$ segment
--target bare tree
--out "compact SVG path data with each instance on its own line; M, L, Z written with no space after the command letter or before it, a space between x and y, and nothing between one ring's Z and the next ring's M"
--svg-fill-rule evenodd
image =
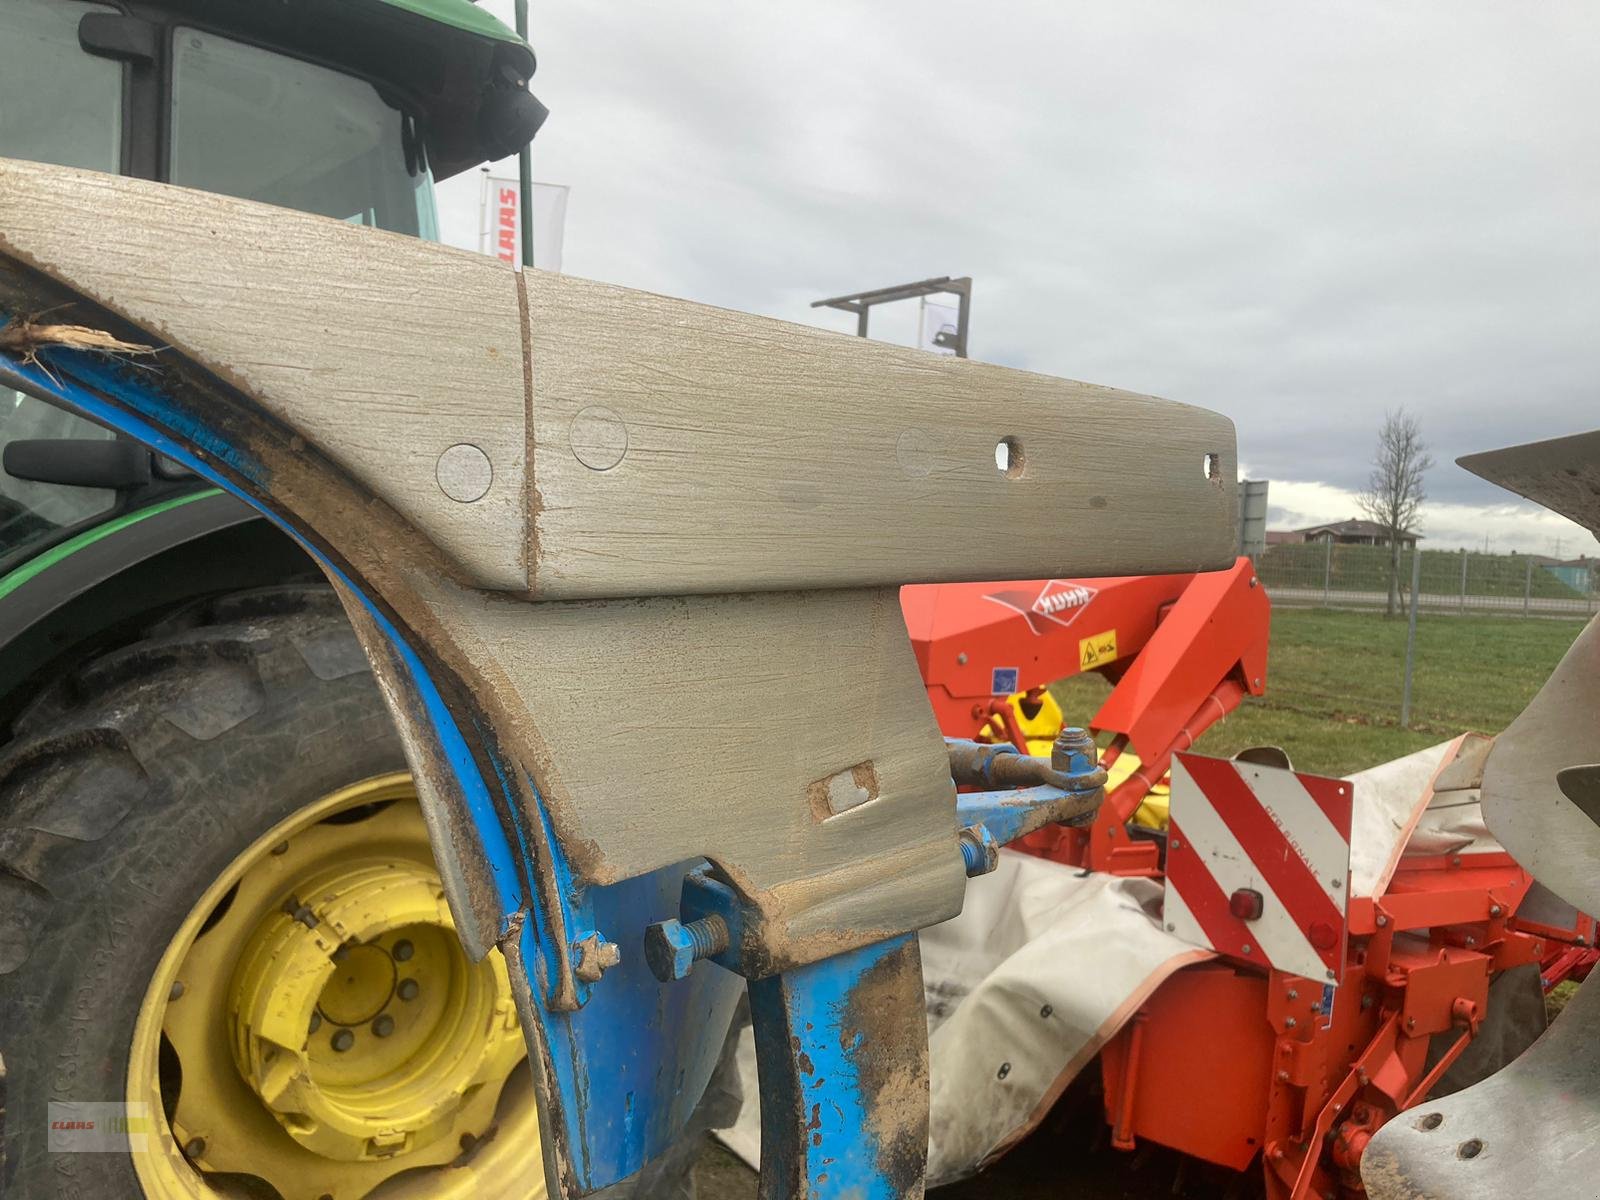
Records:
M1421 505L1426 497L1422 477L1435 464L1422 439L1417 421L1403 407L1387 414L1381 428L1368 488L1359 497L1360 506L1370 519L1382 526L1389 549L1389 573L1386 617L1396 613L1399 588L1399 560L1403 537L1413 533Z

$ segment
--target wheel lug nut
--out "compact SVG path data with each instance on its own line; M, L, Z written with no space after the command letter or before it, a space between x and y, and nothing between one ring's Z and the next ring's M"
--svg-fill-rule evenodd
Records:
M387 1037L393 1032L395 1024L393 1017L387 1014L382 1014L372 1022L371 1029L374 1035L381 1038Z
M206 1148L206 1140L201 1137L194 1137L184 1144L183 1151L190 1158L199 1158L204 1155Z
M402 1001L409 1001L415 999L420 989L417 980L410 978L400 980L397 990L397 994Z
M393 959L403 962L411 959L414 953L414 948L410 940L402 939L395 943L392 953Z
M169 990L169 1002L177 1000L184 994L185 986L181 981L174 981Z
M322 1023L322 1018L319 1012L313 1012L310 1019L308 1029L308 1033L315 1033L320 1027Z
M337 1052L343 1052L348 1050L353 1046L355 1039L353 1032L348 1029L340 1029L333 1034L331 1041L332 1048Z

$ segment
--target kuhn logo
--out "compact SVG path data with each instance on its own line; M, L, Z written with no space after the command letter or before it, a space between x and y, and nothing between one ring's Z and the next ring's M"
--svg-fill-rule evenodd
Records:
M1070 582L1051 579L1039 591L1009 590L985 595L985 598L1019 613L1027 622L1032 634L1041 635L1047 630L1042 622L1049 622L1064 627L1072 623L1097 594L1097 589Z

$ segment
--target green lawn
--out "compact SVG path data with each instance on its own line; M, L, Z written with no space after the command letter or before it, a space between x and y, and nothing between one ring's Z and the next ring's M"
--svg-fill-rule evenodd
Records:
M1267 692L1206 732L1196 749L1224 756L1249 746L1269 744L1284 746L1298 769L1339 776L1429 746L1463 731L1497 732L1522 711L1585 624L1580 620L1421 615L1418 626L1411 730L1399 726L1406 630L1406 622L1376 613L1283 608L1274 611ZM1065 680L1053 689L1071 721L1088 723L1108 687L1097 675Z

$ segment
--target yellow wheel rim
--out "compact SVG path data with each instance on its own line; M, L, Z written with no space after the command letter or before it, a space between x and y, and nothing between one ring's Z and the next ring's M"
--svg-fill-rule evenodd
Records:
M456 939L410 778L400 773L369 780L327 796L275 826L237 857L199 900L165 950L140 1008L131 1045L127 1100L150 1117L145 1148L133 1154L136 1173L149 1200L193 1200L261 1194L259 1179L285 1200L400 1200L404 1198L539 1200L545 1196L536 1107L504 963L498 951L474 965Z

